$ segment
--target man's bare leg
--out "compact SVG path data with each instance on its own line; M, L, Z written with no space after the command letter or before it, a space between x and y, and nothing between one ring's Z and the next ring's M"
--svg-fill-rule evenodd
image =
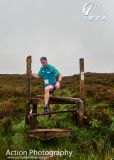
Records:
M48 106L49 98L49 91L53 89L53 87L54 86L50 85L46 87L45 88L45 94L44 98L45 102L45 106Z

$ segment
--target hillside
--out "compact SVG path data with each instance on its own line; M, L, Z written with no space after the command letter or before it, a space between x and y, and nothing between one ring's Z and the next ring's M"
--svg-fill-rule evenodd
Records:
M54 139L49 141L33 140L28 140L27 133L29 126L25 125L24 121L24 117L21 113L20 116L14 118L8 117L0 117L0 159L5 160L7 159L5 154L7 149L14 150L28 150L32 149L41 150L69 150L73 152L71 159L76 160L108 160L114 156L114 73L85 73L85 98L84 102L85 108L85 115L87 118L84 128L80 128L77 122L73 121L72 116L68 113L60 115L53 115L52 120L47 120L47 117L43 117L39 118L39 128L73 128L73 136L71 140L66 138L62 138ZM26 102L25 104L26 96L26 75L22 75L16 74L15 75L1 74L0 77L0 112L7 112L18 111L22 112L26 110ZM79 74L76 75L63 77L60 90L54 92L54 95L66 97L79 97ZM32 78L32 97L39 94L44 94L44 89L43 82L40 78L39 80ZM74 107L70 105L55 105L53 110L65 109ZM57 160L66 160L70 158L66 156L60 157L56 156L46 159ZM42 106L39 106L40 111L42 112Z
M95 99L98 103L98 101L102 101L113 102L114 92L114 74L112 73L86 73L85 76L85 92L86 98L90 97ZM26 77L25 75L21 75L15 74L17 75L0 75L0 97L2 98L6 98L12 96L18 96L24 98L25 96ZM69 91L73 97L79 97L79 75L74 75L72 76L67 76L63 78L60 90L61 94L64 89ZM39 94L43 94L43 82L40 78L39 80L32 78L32 95Z

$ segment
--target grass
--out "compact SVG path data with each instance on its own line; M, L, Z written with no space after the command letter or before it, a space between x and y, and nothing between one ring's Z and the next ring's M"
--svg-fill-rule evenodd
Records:
M0 160L6 160L7 158L5 155L7 149L14 150L25 150L29 151L31 149L36 149L37 151L66 150L73 151L72 157L69 159L76 160L110 160L114 155L114 109L113 111L114 105L114 98L113 100L114 92L114 74L104 74L90 73L86 73L85 89L86 91L85 110L85 114L88 118L88 120L85 128L80 128L77 123L73 121L71 113L67 113L58 115L52 115L52 119L49 121L47 116L43 116L38 119L40 128L73 128L73 136L71 140L64 137L62 138L56 138L49 141L45 141L32 139L28 139L27 133L30 126L25 125L24 121L24 117L21 115L14 120L5 118L0 120ZM11 106L15 106L15 111L21 111L25 110L25 75L0 75L0 103L2 107L6 105L12 108ZM79 75L75 75L73 76L64 77L62 83L61 90L55 92L54 95L56 96L79 97ZM34 79L32 82L33 87L32 88L32 96L39 94L43 94L43 85L42 81L38 81ZM55 105L52 110L70 109L74 107L73 105ZM70 158L67 156L60 157L53 157L50 159L57 160L66 160ZM5 126L10 124L7 133ZM40 109L41 113L44 110Z
M109 128L103 127L102 127L98 130L95 128L90 129L92 128L87 129L87 128L82 129L76 126L72 125L70 121L66 123L69 125L67 126L72 126L73 128L73 139L71 140L68 139L64 137L65 138L59 138L53 139L49 141L33 140L28 140L27 135L28 126L25 126L24 120L23 119L17 120L11 124L13 125L8 133L4 133L4 131L0 126L0 135L2 136L2 140L1 142L2 147L0 147L0 152L6 153L4 152L8 149L13 150L30 150L31 148L39 151L45 150L43 151L49 150L47 151L59 150L63 151L64 150L73 151L72 159L89 160L87 159L93 160L91 159L96 159L100 160L108 158L108 154L112 149L112 148L107 132ZM68 159L68 157L62 157L58 159ZM49 126L49 123L46 123L47 127ZM3 154L3 158L4 156L6 154Z

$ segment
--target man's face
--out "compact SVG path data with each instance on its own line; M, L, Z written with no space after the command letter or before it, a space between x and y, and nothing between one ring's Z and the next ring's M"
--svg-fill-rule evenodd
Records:
M42 66L46 67L48 63L47 62L46 60L40 60L40 61L42 65Z

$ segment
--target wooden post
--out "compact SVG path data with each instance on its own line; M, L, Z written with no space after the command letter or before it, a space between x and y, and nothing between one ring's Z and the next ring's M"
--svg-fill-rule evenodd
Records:
M78 119L80 127L84 127L84 106L83 101L80 101L79 106L78 115Z
M85 95L84 84L84 58L80 58L79 63L80 61L80 99L84 100L85 99Z
M26 69L26 105L27 103L26 108L27 113L31 112L30 111L30 105L31 91L31 73L32 73L31 69L32 57L30 56L28 56L26 60L27 64ZM28 114L27 114L25 118L25 123L28 124L29 123Z
M39 117L36 116L31 116L30 121L30 129L33 129L38 128L38 122L37 118ZM36 113L37 115L37 104L32 104L33 108L32 109L32 113Z
M80 126L83 127L84 125L84 120L83 122L84 118L83 120L84 114L84 106L83 102L85 98L85 94L84 83L84 77L85 79L84 74L84 58L80 58L79 62L80 64L80 98L82 101L79 106L79 114L78 112L79 122Z
M38 117L32 116L30 118L30 129L36 129L36 118Z
M26 83L27 81L26 86L26 97L27 101L29 101L31 97L31 72L32 74L31 67L32 57L30 56L28 56L26 62L27 60L27 69L26 74L27 72L27 78L26 76L27 80Z

